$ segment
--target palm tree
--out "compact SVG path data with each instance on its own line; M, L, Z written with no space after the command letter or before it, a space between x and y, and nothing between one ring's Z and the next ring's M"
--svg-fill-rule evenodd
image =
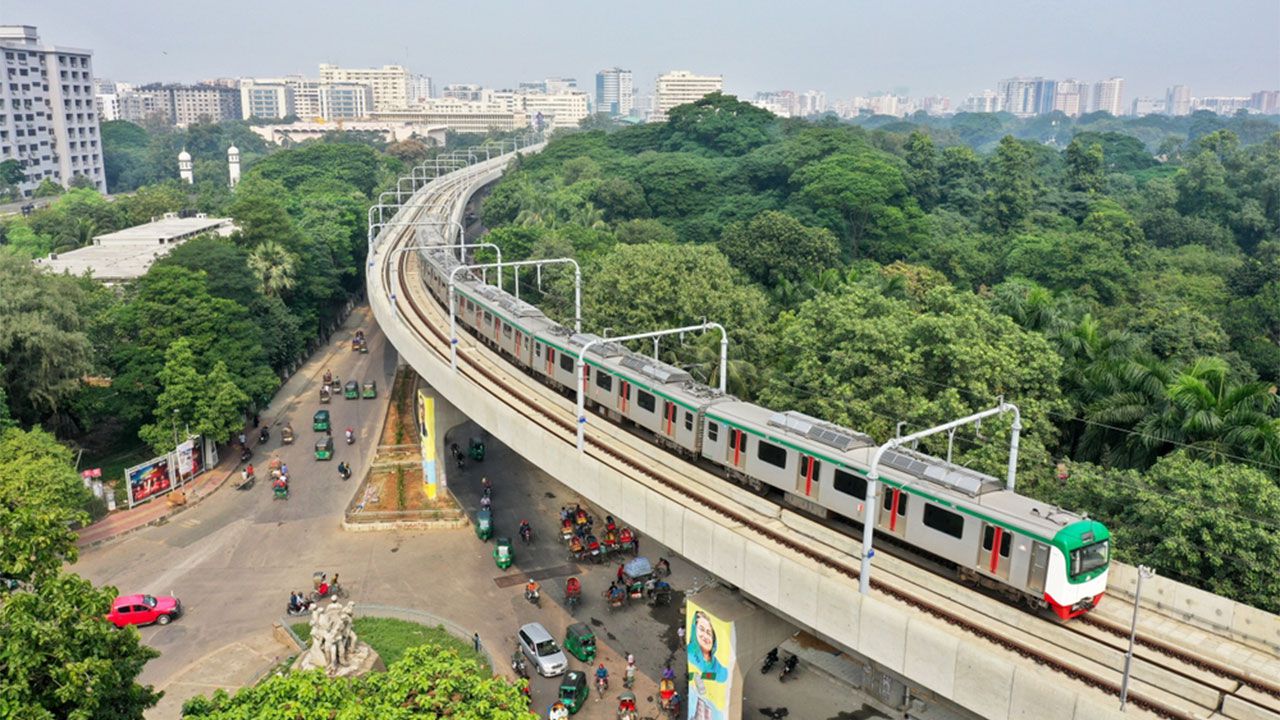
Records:
M263 293L269 296L279 297L293 288L296 282L295 273L297 258L280 244L274 241L269 240L261 243L251 252L248 261L249 268L259 280Z
M1129 468L1144 468L1149 466L1159 454L1145 434L1158 430L1148 424L1151 418L1164 416L1168 402L1167 389L1174 375L1164 363L1149 355L1139 355L1134 357L1104 359L1088 367L1084 374L1079 396L1087 402L1083 410L1084 423L1076 423L1072 433L1076 437L1074 457L1079 460L1091 460L1111 466Z
M1179 375L1168 390L1169 412L1159 420L1159 427L1178 442L1191 445L1197 453L1211 462L1222 462L1230 456L1242 457L1271 464L1280 464L1280 417L1276 414L1280 407L1275 386L1256 381L1234 385L1229 382L1229 366L1221 358L1203 358L1195 362L1191 368Z
M63 252L90 245L97 230L94 222L87 218L80 218L69 230L60 235L54 243L53 252Z

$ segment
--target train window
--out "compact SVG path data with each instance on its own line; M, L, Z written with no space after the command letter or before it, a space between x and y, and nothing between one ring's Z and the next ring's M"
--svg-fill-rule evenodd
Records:
M786 468L787 452L783 448L761 440L758 442L757 451L757 457L762 461L780 468Z
M503 335L508 338L510 338L512 334L512 330L510 326L504 324L502 327Z
M707 427L707 436L710 441L714 442L718 440L718 423L712 422L708 422Z
M485 311L483 315L485 324L493 322L493 317L489 311Z
M541 358L542 356L542 347L543 347L541 343L535 344L534 348L535 356Z
M637 390L637 404L643 409L649 412L655 412L656 405L655 396L642 390Z
M1007 559L1010 555L1012 533L1006 530L1002 532L999 554ZM983 537L982 548L987 551L991 551L994 540L994 527L988 524L985 528Z
M1101 541L1072 551L1070 557L1070 573L1073 577L1082 574L1090 572L1107 566L1109 559L1109 541Z
M575 359L570 355L566 354L562 354L560 358L560 366L562 370L570 373L574 372Z
M691 431L693 430L693 413L686 411L684 415L684 425L686 430Z
M866 497L866 488L867 484L865 479L852 473L846 472L840 469L835 469L834 474L834 490L862 499Z
M958 513L953 512L931 503L926 503L923 516L923 521L925 525L933 529L956 538L962 538L964 529L964 517Z
M595 380L597 386L607 392L612 392L612 377L608 374L598 369L597 368Z

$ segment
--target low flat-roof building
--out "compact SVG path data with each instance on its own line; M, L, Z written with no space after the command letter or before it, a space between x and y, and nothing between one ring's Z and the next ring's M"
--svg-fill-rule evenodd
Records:
M142 225L94 237L93 244L69 252L52 254L34 261L36 265L58 273L67 273L79 276L89 271L94 278L108 285L123 283L143 276L155 260L166 255L175 247L193 237L212 232L226 237L236 230L229 218L210 218L203 214L183 219L171 212L161 218Z
M295 123L255 125L249 129L271 144L288 144L318 138L332 132L372 132L380 134L388 142L396 142L416 136L438 147L444 147L448 128L444 125L436 125L407 121L347 121L311 122L300 121Z

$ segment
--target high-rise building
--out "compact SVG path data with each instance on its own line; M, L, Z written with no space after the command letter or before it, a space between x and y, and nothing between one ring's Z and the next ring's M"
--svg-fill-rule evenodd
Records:
M1165 113L1166 104L1164 99L1151 97L1141 97L1135 98L1131 106L1131 110L1130 114L1135 117L1141 117L1153 114L1161 114Z
M631 71L616 67L602 70L596 74L596 111L616 117L629 115L634 105L633 82L633 76Z
M1123 90L1124 78L1114 77L1106 80L1097 82L1094 87L1091 111L1095 112L1102 111L1117 117L1121 115L1123 106Z
M0 161L15 159L22 165L24 179L17 183L18 192L27 197L45 178L66 186L77 176L87 177L102 192L106 187L90 50L42 45L35 27L22 25L1 25L0 31L1 68L6 82L0 83Z
M411 75L409 83L409 100L411 107L434 97L434 85L431 77L424 75Z
M799 116L799 106L797 94L790 90L778 90L757 92L752 104L768 111L780 117L788 118Z
M368 82L322 82L320 86L320 116L326 120L351 120L370 117L375 108L375 103L372 90Z
M1263 114L1271 115L1280 113L1280 91L1273 90L1271 91L1259 91L1252 94L1250 100L1250 109Z
M805 117L820 114L826 111L827 103L825 93L820 91L810 90L796 96L797 105L796 112L800 117Z
M1242 109L1246 110L1250 109L1251 96L1214 96L1208 97L1193 98L1192 110L1206 110L1223 115L1232 115Z
M1070 117L1077 117L1087 111L1089 96L1089 84L1072 79L1057 81L1051 110L1062 112Z
M962 112L981 113L993 113L999 111L1000 107L1000 94L995 91L985 89L982 93L968 96L961 107Z
M1192 99L1189 87L1184 85L1176 85L1169 88L1166 93L1165 108L1164 112L1173 116L1182 116L1190 114L1191 110L1191 103Z
M297 114L294 101L294 86L284 79L267 79L242 79L239 86L242 115L244 119L256 118L261 119L281 119Z
M550 129L575 128L589 115L589 99L585 92L565 92L556 94L546 93L526 93L519 96L519 104L529 116L531 124L537 127L541 117L541 126Z
M1024 77L1016 77L1003 80L998 83L997 91L1000 101L1000 109L1019 117L1028 117L1052 112L1055 108L1056 88L1057 82L1039 77L1028 78Z
M164 85L156 83L139 87L121 94L119 98L121 118L134 122L158 121L183 127L200 122L216 122L242 118L240 90L211 85Z
M311 121L319 119L323 119L321 94L321 84L317 81L298 75L293 75L283 78L286 85L292 89L294 109L294 113L301 121Z
M370 88L373 100L371 109L379 111L402 109L409 107L411 76L407 69L398 65L387 65L380 68L360 68L350 69L322 63L319 67L320 73L320 82L324 84L347 83L364 83Z
M723 76L700 76L684 70L677 70L659 76L656 83L655 106L651 121L664 122L670 110L677 106L694 102L701 99L707 95L721 91L723 87Z
M144 87L121 92L118 97L119 109L119 119L135 123L155 122L172 125L173 111L171 94L158 87Z

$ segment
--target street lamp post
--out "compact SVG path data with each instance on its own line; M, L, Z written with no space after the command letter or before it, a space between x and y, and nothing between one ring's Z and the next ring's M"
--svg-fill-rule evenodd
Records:
M1137 581L1135 592L1130 634L1128 647L1125 658L1120 697L1120 710L1124 711L1126 707L1134 647L1136 636L1136 628L1138 617L1143 580L1152 578L1155 574L1155 569L1139 564Z

